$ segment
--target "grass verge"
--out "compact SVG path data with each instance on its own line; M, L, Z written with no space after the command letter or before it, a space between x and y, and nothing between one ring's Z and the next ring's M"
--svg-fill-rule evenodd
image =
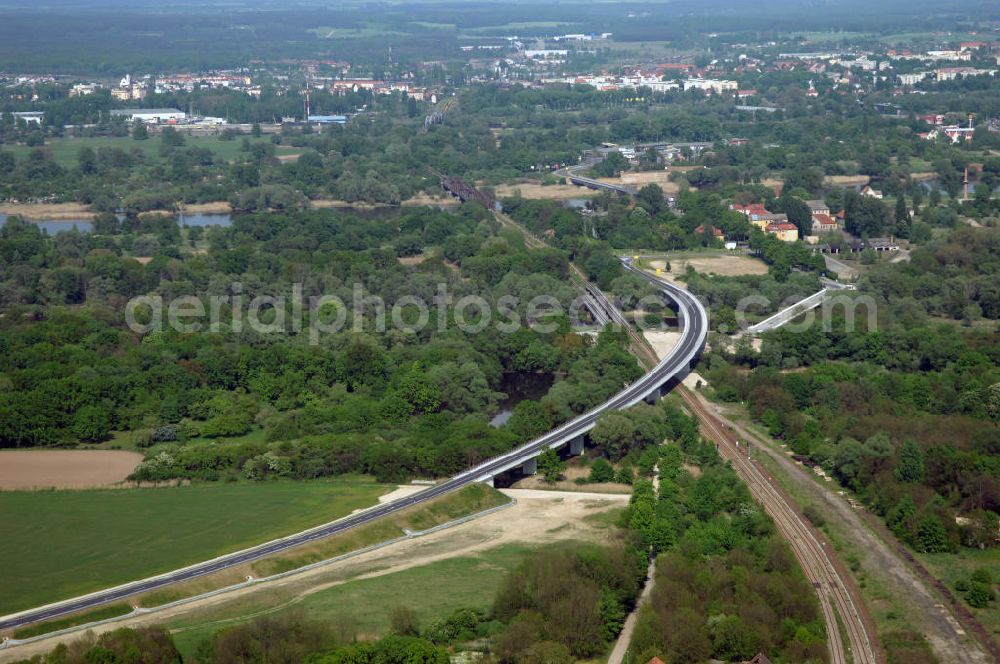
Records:
M408 531L423 530L509 502L509 498L492 488L481 484L474 484L422 506L416 506L379 520L315 542L241 566L139 596L136 601L143 607L152 608L241 583L247 575L262 578L293 570L402 536Z
M13 632L13 639L27 639L36 636L76 626L104 620L125 615L132 612L132 608L127 602L109 605L92 610L71 615L60 619L33 624Z

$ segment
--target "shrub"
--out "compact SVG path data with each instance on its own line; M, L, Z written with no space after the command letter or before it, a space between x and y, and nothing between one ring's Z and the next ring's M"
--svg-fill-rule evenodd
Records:
M622 466L616 474L615 481L619 483L632 485L634 479L634 474L633 469L629 466Z
M600 483L613 481L615 476L615 471L609 462L603 458L599 458L592 463L589 479L590 482Z
M992 586L993 582L991 572L985 568L977 568L971 576L971 581L983 584L987 586Z
M176 441L178 438L178 428L174 425L164 425L153 429L151 433L151 440L154 442L161 442Z
M969 605L975 608L985 608L990 601L994 599L992 589L984 584L976 582L973 582L964 596Z
M809 520L811 524L817 528L821 528L825 523L825 519L815 506L811 505L808 505L803 508L803 515Z

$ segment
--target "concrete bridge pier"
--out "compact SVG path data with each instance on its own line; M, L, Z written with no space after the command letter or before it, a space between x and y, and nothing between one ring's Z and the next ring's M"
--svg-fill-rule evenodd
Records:
M522 473L526 476L533 475L537 473L537 458L533 457L525 462L522 467Z
M583 454L584 450L584 436L583 435L573 438L570 442L569 451L571 456L578 456Z

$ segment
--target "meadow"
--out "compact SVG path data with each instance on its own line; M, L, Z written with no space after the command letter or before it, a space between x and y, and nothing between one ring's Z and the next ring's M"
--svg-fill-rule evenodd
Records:
M152 135L146 140L136 140L130 137L73 137L49 138L42 148L50 151L54 160L62 167L76 167L80 149L87 147L97 150L104 148L115 148L127 151L137 149L147 156L158 158L161 141L158 136ZM217 136L185 136L185 145L191 147L207 148L226 161L232 161L241 154L242 138L238 137L232 140L223 140ZM25 145L4 145L1 149L13 153L18 160L24 159L35 148ZM302 149L289 146L276 146L276 156L284 156L302 153ZM262 139L250 139L258 141Z
M534 549L520 544L508 544L471 555L455 557L389 574L352 580L311 594L278 611L302 611L311 617L351 626L359 635L381 635L389 632L391 612L400 605L412 608L420 627L425 628L435 620L442 619L459 609L472 608L489 610L500 581ZM246 617L233 617L233 608L199 616L197 621L181 619L169 624L178 648L187 656L192 655L200 642L222 628L242 622ZM263 613L276 613L265 609Z
M4 578L0 588L0 615L75 596L175 569L328 522L373 504L390 488L359 477L324 481L216 484L173 487L78 491L0 492L0 513L4 531L0 541L0 558L3 562Z

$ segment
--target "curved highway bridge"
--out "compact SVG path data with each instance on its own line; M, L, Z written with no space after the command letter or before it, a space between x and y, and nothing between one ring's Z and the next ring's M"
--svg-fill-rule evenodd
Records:
M593 428L599 416L606 411L627 408L643 400L654 401L665 394L687 374L704 347L708 329L707 312L694 296L678 286L658 279L634 267L629 259L623 259L625 267L655 284L676 308L683 331L681 338L671 352L650 371L602 404L536 439L502 455L486 461L426 490L303 532L157 576L0 618L0 630L6 630L88 609L245 563L342 532L395 512L430 500L475 482L491 482L497 476L516 469L534 472L536 458L547 448L559 449L569 444L571 453L582 453L585 434Z
M635 194L638 190L627 186L608 183L588 177L577 175L577 171L583 170L591 167L602 160L598 159L589 159L580 164L563 168L554 173L564 177L572 184L596 190L604 190L622 194Z

